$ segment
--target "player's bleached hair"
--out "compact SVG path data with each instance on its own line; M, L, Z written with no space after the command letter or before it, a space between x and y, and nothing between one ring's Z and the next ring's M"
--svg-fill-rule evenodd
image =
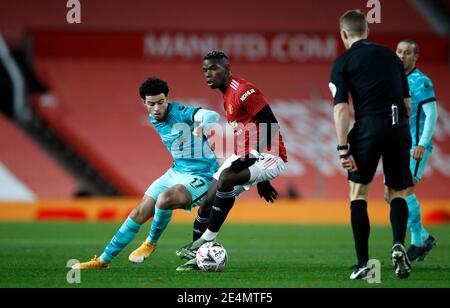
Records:
M210 60L212 59L217 60L224 66L229 64L229 59L227 55L224 52L220 51L209 51L203 58L203 60Z
M399 42L400 43L407 43L413 45L413 48L414 52L416 55L420 53L420 48L417 42L413 40L409 39L404 39Z
M153 96L158 95L162 93L168 96L169 90L168 84L167 82L156 77L151 77L149 78L143 82L139 89L139 93L141 98L145 100L146 95L147 96Z
M358 37L362 36L366 34L368 30L368 23L365 14L360 10L349 10L343 14L340 18L340 28L346 30L351 37Z

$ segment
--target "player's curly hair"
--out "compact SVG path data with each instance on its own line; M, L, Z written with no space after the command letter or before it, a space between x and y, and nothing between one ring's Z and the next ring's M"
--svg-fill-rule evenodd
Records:
M228 65L229 63L229 59L227 55L222 51L209 51L203 58L203 60L208 60L212 59L217 60L223 65Z
M149 78L143 82L139 89L139 93L141 98L145 100L146 95L147 96L153 96L158 95L162 93L168 96L169 90L168 84L167 82L156 77L151 77Z

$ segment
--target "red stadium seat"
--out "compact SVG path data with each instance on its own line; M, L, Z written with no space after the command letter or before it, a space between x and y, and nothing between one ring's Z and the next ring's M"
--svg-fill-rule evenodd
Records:
M0 144L2 145L0 151L0 163L22 184L26 187L26 191L31 192L31 198L69 198L73 196L77 188L76 182L54 161L31 140L12 123L0 113ZM11 195L11 192L0 195L8 195L15 199L30 199L28 194L23 195L21 190L20 194ZM9 190L8 186L4 183L0 183L0 190Z

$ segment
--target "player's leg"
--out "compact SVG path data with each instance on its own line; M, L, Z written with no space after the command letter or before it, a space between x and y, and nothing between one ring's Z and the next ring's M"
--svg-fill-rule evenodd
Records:
M152 198L146 195L145 194L140 203L136 206L108 244L99 258L95 257L90 261L73 265L73 268L82 269L96 269L107 268L112 261L136 236L142 224L150 218L153 214L156 201Z
M235 202L236 197L234 189L235 186L246 184L250 179L250 170L247 168L237 173L230 169L232 168L226 168L221 174L217 183L217 187L215 197L212 205L209 222L207 230L203 233L202 238L206 241L211 241L215 239L228 214L233 206Z
M138 264L144 262L150 255L156 251L157 244L160 237L167 227L172 217L172 211L179 208L183 209L190 205L191 199L190 195L182 185L175 185L159 194L154 209L154 218L151 224L149 235L143 243L129 255L128 259L133 263Z
M177 251L177 255L182 258L189 259L186 263L178 267L176 271L185 271L198 270L195 256L198 248L206 242L215 240L218 232L225 220L234 203L236 197L245 190L249 189L252 185L262 181L270 180L278 176L285 168L285 163L278 157L268 154L263 154L262 158L249 167L239 172L234 171L228 167L238 157L232 157L226 161L214 176L214 178L218 179L216 183L217 189L210 189L208 199L213 201L208 228L201 237Z
M285 168L285 163L278 157L268 154L264 154L263 159L259 160L249 167L237 173L228 167L237 157L232 157L226 161L214 176L214 178L218 179L216 192L210 214L208 227L201 237L176 252L178 256L189 260L195 257L196 250L204 243L215 240L220 228L224 222L235 201L236 197L245 190L250 188L254 184L263 181L271 180L280 174Z
M159 194L168 188L170 183L168 180L170 175L170 170L152 183L152 185L147 190L142 200L130 214L130 215L119 229L105 249L101 256L99 258L95 258L98 264L109 264L112 260L115 257L134 239L140 228L141 224L146 222L154 213L155 204ZM91 263L82 264L81 267L85 266L90 269Z
M409 277L411 270L411 265L404 246L405 236L406 236L407 224L408 210L405 199L407 194L407 189L401 190L396 190L389 187L390 205L391 208L390 213L390 217L393 234L392 261L394 268L395 275L401 279Z
M206 194L206 190L210 182L209 178L198 177L178 172L170 169L161 180L165 190L160 189L162 185L149 187L148 194L156 196L157 200L155 208L155 216L150 228L149 235L140 247L130 254L129 260L134 263L142 263L149 255L155 251L158 240L167 227L172 217L172 211L175 209L182 209L190 211L191 207L199 204Z
M407 251L410 261L423 261L430 250L436 245L436 241L426 230L422 224L421 219L421 211L419 202L414 192L414 188L421 179L431 151L426 150L422 159L423 160L417 161L411 155L410 162L410 169L413 176L414 186L408 189L406 200L408 207L409 214L408 221L408 228L411 233L411 244Z
M199 238L176 252L178 256L189 260L195 258L196 250L202 245L207 242L214 241L220 228L224 222L235 201L235 196L234 185L241 185L247 183L250 178L250 172L247 168L240 172L236 173L228 168L222 171L217 182L217 188L209 218L208 226L205 232Z
M367 200L370 187L370 183L366 184L357 183L349 180L350 193L351 224L358 263L355 267L355 269L350 276L350 279L365 279L370 271L370 270L367 266L369 259L369 249L370 223L367 208Z
M206 231L209 223L209 218L213 202L216 194L217 185L218 181L214 179L209 188L206 196L201 203L196 216L193 226L193 242L200 238L202 234Z
M388 192L390 204L390 218L393 235L392 260L395 274L398 278L406 278L410 276L411 269L404 245L407 227L408 215L408 209L406 199L408 188L413 186L412 175L409 167L410 163L410 158L411 138L409 130L409 123L407 118L401 118L399 125L389 127L385 142L385 150L383 154L383 165L385 177L385 184L388 188Z
M195 257L196 250L191 251L190 249L193 243L200 239L202 235L206 230L208 226L209 222L209 218L213 201L215 197L217 186L217 180L213 179L208 189L207 193L205 197L200 204L196 217L193 224L193 241L177 250L176 251L176 255L183 259L191 260L196 258ZM196 263L192 262L181 266L176 270L187 270L196 269Z
M167 227L172 217L173 210L178 209L184 209L188 208L192 201L191 193L187 190L185 186L181 184L173 186L169 189L160 194L156 203L155 212L155 216L152 223L147 241L155 245L156 245L160 237Z
M214 184L210 187L207 199L209 200L208 204L211 204L211 208L209 216L208 229L213 220L213 229L216 229L220 222L225 220L226 216L234 203L234 188L231 183L232 181L239 182L234 179L229 179L229 175L231 172L230 167L233 161L234 161L240 158L235 155L231 155L221 166L217 172L212 176L215 181ZM195 250L207 241L202 237L207 236L209 242L214 239L216 232L207 229L202 234L202 235L192 242L177 250L176 254L181 258L190 259L195 258ZM248 169L246 169L241 172L247 172L237 179L243 183L249 180L250 176ZM224 200L217 200L217 195L221 196ZM219 188L226 189L230 190L225 192L219 190ZM221 201L222 205L218 204ZM213 214L215 217L212 219Z
M152 197L145 195L140 203L134 208L125 222L120 228L111 241L107 246L104 251L100 258L104 262L110 263L136 236L140 229L141 225L147 221L154 213L155 201Z
M245 185L249 187L260 182L272 180L281 174L285 169L285 164L281 158L264 152L253 164L239 172L231 167L224 170L220 175L218 181L216 193L212 207L208 228L202 236L205 241L209 241L214 240L217 235L229 212L233 206L237 195L243 191L242 185Z
M370 117L362 119L354 126L349 134L348 139L353 157L359 171L353 172L348 174L350 203L351 223L357 261L356 269L350 274L350 279L365 279L370 270L366 267L369 259L369 248L370 222L367 209L368 192L372 181L376 171L381 154L381 144L380 139L383 135L384 125L380 125L380 118L373 118Z

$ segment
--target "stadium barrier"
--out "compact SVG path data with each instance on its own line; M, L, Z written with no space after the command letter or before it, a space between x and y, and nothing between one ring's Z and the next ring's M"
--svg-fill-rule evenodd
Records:
M0 221L84 221L88 222L97 221L106 221L118 222L124 220L135 205L140 201L136 198L123 198L105 199L101 198L87 199L72 200L44 200L36 202L6 202L0 203ZM347 200L322 201L316 200L291 201L282 199L275 204L268 204L261 201L254 201L240 200L235 206L226 220L231 223L262 223L285 224L348 224L350 219L350 210ZM450 200L421 200L423 220L425 224L435 224L450 223ZM389 224L389 208L383 200L369 201L368 210L372 224ZM178 210L174 212L173 223L192 223L195 214Z
M39 58L45 57L62 58L80 58L123 59L129 58L171 62L176 61L199 61L207 51L217 49L226 51L234 63L274 63L331 64L338 55L346 51L337 32L309 31L304 32L294 31L271 32L245 31L234 32L216 31L154 31L140 32L60 31L41 29L32 29L31 34L34 55ZM433 48L422 48L420 63L430 63L446 65L448 61L449 39L432 34L422 35L408 36L423 46L433 46ZM406 38L402 35L371 35L370 39L389 48L395 49L399 41Z

